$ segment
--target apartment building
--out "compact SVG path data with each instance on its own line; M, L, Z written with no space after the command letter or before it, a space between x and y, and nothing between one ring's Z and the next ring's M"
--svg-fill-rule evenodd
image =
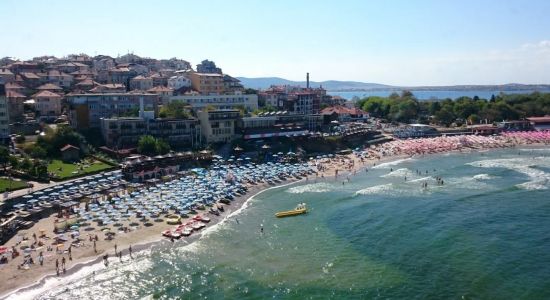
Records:
M79 129L96 128L100 128L100 119L126 115L140 109L141 105L144 110L156 112L157 108L157 95L146 93L141 93L129 92L126 93L90 94L92 93L80 94L71 94L67 95L67 101L69 104L69 120L72 127Z
M153 88L153 79L140 75L135 77L130 80L130 90L139 90L146 91L152 88Z
M6 92L4 84L0 84L0 141L3 145L8 143L10 138L9 135L9 116L8 105L6 96Z
M194 148L201 145L201 127L198 120L193 118L187 119L175 119L119 118L101 118L100 122L101 132L105 142L108 147L121 149L125 148L136 147L140 137L144 135L151 135L157 138L163 139L173 147L179 148L183 147Z
M35 100L35 108L41 117L48 116L52 116L52 117L61 115L62 111L62 102L63 96L53 92L47 90L43 90L32 96Z
M175 90L179 90L180 88L187 87L191 87L192 84L190 79L185 75L176 75L169 78L167 83L169 88L171 88Z
M248 111L253 111L258 109L258 96L255 94L245 94L235 93L237 94L223 95L190 95L174 96L170 97L170 102L179 101L189 104L193 110L197 111L205 108L211 106L217 109L236 109L243 108Z
M235 131L235 125L240 116L240 112L237 110L218 110L210 111L202 110L197 114L200 121L201 129L204 139L207 144L220 142L225 143L229 142L236 138Z
M202 73L190 72L189 75L193 89L202 94L209 95L216 94L220 94L224 93L224 84L223 75L215 73Z

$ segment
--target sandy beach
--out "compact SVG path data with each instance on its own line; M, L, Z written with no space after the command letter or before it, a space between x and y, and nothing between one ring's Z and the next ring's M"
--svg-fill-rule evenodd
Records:
M52 230L55 214L39 221L30 229L21 231L4 245L10 248L14 246L19 247L22 235L28 238L27 243L33 243L33 235L40 236L43 231L46 237L36 238L45 245L35 249L33 254L34 262L28 270L19 268L23 261L23 255L10 260L7 264L0 265L0 290L2 299L17 291L21 291L34 288L45 282L46 278L64 278L91 264L102 263L104 254L109 256L108 261L119 260L115 255L115 244L117 252L121 252L123 261L131 260L129 249L130 245L134 254L158 244L169 245L170 240L161 236L161 231L175 227L164 222L152 222L152 226L146 226L140 225L127 232L119 231L112 240L105 239L105 234L98 229L82 230L81 235L82 242L77 246L72 247L70 256L66 248L62 252L52 251L46 251L46 247L52 244L52 239L55 235ZM228 205L218 203L224 206L224 210L219 216L208 214L211 220L207 225L207 229L217 224L239 209L253 196L269 188L301 181L308 181L339 180L344 184L355 174L376 165L419 155L425 155L436 153L464 152L491 149L506 148L525 145L529 147L548 146L544 143L529 142L516 138L509 138L503 139L493 139L490 143L482 144L490 140L480 140L480 144L473 144L466 147L457 147L448 140L447 146L436 149L428 149L424 152L422 147L413 149L408 147L416 144L420 145L420 139L413 142L396 141L388 143L356 153L345 155L321 157L308 162L319 171L300 180L293 178L274 185L264 183L247 185L248 189L247 193L236 198ZM199 239L203 233L199 232L187 237L183 237L174 243L191 243ZM56 260L61 267L63 257L65 260L65 270L56 275ZM41 250L44 254L43 266L36 258ZM94 252L94 243L89 237L99 236ZM122 226L132 228L129 224L137 220L130 219ZM207 212L199 211L199 214Z

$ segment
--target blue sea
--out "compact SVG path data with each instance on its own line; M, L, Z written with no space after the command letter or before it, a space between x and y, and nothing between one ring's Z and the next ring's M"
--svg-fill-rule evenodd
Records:
M474 153L445 154L406 159L367 167L369 172L361 171L344 184L345 178L302 182L268 190L253 197L242 210L206 232L200 240L189 245L183 241L144 252L131 262L113 263L107 268L100 265L81 271L62 283L51 282L38 292L17 295L23 298L32 294L41 299L355 299L550 299L550 148L542 149L513 149ZM294 208L299 202L306 202L310 210L307 215L278 219L273 216L275 212ZM440 177L445 184L438 185L435 177ZM425 181L429 187L421 188Z
M445 90L429 91L421 90L410 90L419 100L444 99L448 98L455 99L463 96L472 97L477 96L483 99L490 99L492 95L498 96L500 93L509 94L528 94L536 91L533 90L515 91L500 91L496 90L492 91L484 90L459 91ZM377 90L375 91L364 91L342 92L334 92L328 91L328 94L340 96L346 99L350 100L355 97L362 99L363 98L371 96L375 96L386 97L397 91L383 90ZM550 90L541 90L540 93L550 93ZM398 90L397 93L401 93Z

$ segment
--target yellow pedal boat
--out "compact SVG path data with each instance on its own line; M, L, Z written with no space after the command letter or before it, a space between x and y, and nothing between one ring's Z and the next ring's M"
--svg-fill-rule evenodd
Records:
M282 211L275 214L275 216L279 218L284 217L293 216L307 213L307 209L305 205L303 203L299 205L293 210L287 211Z

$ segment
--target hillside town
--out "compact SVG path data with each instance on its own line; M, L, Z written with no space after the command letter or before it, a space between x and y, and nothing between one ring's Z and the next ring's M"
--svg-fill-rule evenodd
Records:
M18 61L4 57L0 62L0 82L3 86L6 104L0 131L4 140L11 134L31 135L51 124L68 124L76 130L100 133L106 147L112 149L135 149L140 136L147 134L163 138L171 147L197 149L216 142L229 142L241 134L250 138L260 134L266 137L282 134L287 135L301 133L305 130L318 131L323 125L321 107L345 104L342 98L329 96L322 87L274 86L264 91L245 89L236 78L226 74L212 61L204 60L193 69L190 63L182 59L157 60L130 54L115 58L102 55L92 57L82 54L59 58L48 56L38 57L28 61ZM360 119L367 115L354 108L339 107L329 112ZM172 103L181 103L177 111L169 109ZM263 114L256 113L264 110Z
M311 156L385 142L394 138L426 137L443 135L472 134L492 135L503 131L548 128L549 119L543 116L513 120L491 120L492 124L476 120L458 127L460 115L448 118L446 126L436 126L444 124L442 114L450 100L431 104L429 110L436 104L442 111L433 110L434 116L420 114L428 102L419 103L409 91L382 101L376 97L354 101L331 95L321 86L310 86L309 73L305 74L305 86L275 85L261 91L244 87L238 79L227 74L214 61L204 60L193 68L190 62L179 58L163 59L146 58L129 53L115 58L105 55L89 56L85 54L71 55L62 58L44 56L22 61L7 57L0 59L0 136L9 150L4 162L8 185L0 190L5 191L20 189L28 185L21 182L13 182L12 176L35 181L64 180L107 169L118 168L129 161L178 153L207 153L224 157L244 155L256 160L264 160L277 153L295 152L303 156ZM138 180L142 180L166 173L157 166L155 171L140 173L148 167L129 167L134 173L126 177ZM476 99L465 102L458 98L457 105L475 105ZM470 114L469 119L480 118ZM482 117L488 114L484 112L479 112ZM380 107L386 107L383 114Z

